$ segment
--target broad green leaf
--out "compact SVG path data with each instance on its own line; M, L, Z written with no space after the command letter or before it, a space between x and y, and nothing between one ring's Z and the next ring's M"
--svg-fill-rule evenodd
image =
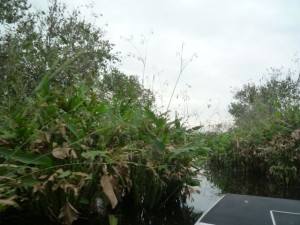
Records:
M14 151L2 148L0 148L0 155L10 160L12 160L27 164L41 165L42 166L48 167L52 165L52 160L47 156L43 156L45 155L38 156L28 152Z
M70 176L71 173L72 172L68 170L63 172L57 177L60 178L64 178Z
M151 144L159 153L163 154L165 151L165 146L163 142L158 139L154 139L156 140L153 140Z
M107 105L101 104L103 105L99 105L95 107L94 107L92 111L95 113L97 113L101 114L107 112L108 110L106 106Z
M85 152L81 153L81 155L82 157L87 159L94 160L96 156L97 158L98 156L102 157L109 158L107 152L103 151L87 151L89 152Z
M118 219L115 215L109 214L109 225L117 225L118 223Z
M145 107L144 110L145 108L145 112L149 119L150 118L152 120L157 127L162 127L165 123L165 122L164 118L157 118L157 117L154 112L149 109L150 108Z
M43 182L44 181L38 181L38 180L28 176L27 176L23 178L22 177L20 184L18 186L27 188L28 187L32 187L37 185Z

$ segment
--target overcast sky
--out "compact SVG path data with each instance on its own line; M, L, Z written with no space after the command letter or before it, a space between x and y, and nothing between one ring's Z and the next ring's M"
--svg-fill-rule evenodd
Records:
M183 59L187 60L192 59L180 78L170 109L176 110L182 115L192 114L192 112L197 112L197 116L190 119L191 123L205 123L209 120L214 121L223 121L228 119L227 107L233 98L232 90L240 87L247 82L258 82L261 77L267 73L266 69L272 67L281 67L295 69L299 67L292 61L299 56L300 48L300 0L294 0L145 0L95 0L92 9L85 10L85 15L91 19L91 13L103 14L95 23L107 30L107 36L115 45L115 51L121 51L123 58L120 69L128 74L139 75L142 81L143 63L135 58L126 56L130 53L143 58L146 56L145 79L145 85L157 93L158 105L161 111L166 110L171 94L180 70L180 53L184 42L183 53ZM81 0L64 0L72 8L92 2ZM35 8L39 8L47 5L47 0L29 0Z

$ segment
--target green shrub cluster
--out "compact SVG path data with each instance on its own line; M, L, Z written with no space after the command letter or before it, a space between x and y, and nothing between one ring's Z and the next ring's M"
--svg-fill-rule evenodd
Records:
M192 191L191 186L200 184L195 179L196 171L192 169L194 161L199 158L203 150L202 145L192 131L188 131L178 119L170 121L166 112L162 114L155 111L153 94L139 83L136 76L127 76L114 67L114 63L119 60L116 54L112 53L112 44L103 38L104 32L82 18L79 9L69 13L66 6L53 0L47 12L22 11L22 16L13 21L13 26L7 26L5 32L0 35L0 69L2 80L0 84L0 211L5 212L12 208L22 209L36 215L46 216L59 223L71 224L80 217L84 217L94 212L102 214L107 213L107 209L114 209L124 202L134 205L152 208L162 206L172 198L187 197ZM12 9L19 10L17 5ZM3 23L7 20L0 18Z
M268 175L281 181L288 184L292 181L299 181L300 159L300 144L299 140L300 116L299 102L300 98L299 85L299 79L292 73L285 74L281 69L272 69L270 78L260 85L250 84L246 85L240 90L236 92L235 97L236 101L231 104L229 110L235 119L235 126L224 133L217 134L207 143L214 149L211 153L211 161L227 167L236 169L256 172Z
M67 96L59 92L52 91L50 96L40 96L34 99L28 98L23 103L19 102L10 108L1 107L0 120L1 131L0 148L1 171L0 186L2 210L11 205L15 206L19 205L43 215L47 215L55 220L77 218L79 212L88 214L97 209L96 204L99 199L115 208L120 201L131 199L137 205L151 208L165 203L170 197L179 196L184 186L196 184L192 178L197 174L191 168L193 159L201 149L188 146L185 128L181 126L179 121L170 122L165 115L157 115L149 107L131 104L123 100L115 99L108 101L98 101L86 95L82 87L75 95ZM66 211L73 214L65 215Z

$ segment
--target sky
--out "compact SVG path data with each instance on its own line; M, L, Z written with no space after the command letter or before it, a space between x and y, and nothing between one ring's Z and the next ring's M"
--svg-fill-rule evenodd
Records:
M233 121L228 112L228 105L232 102L234 90L241 88L243 84L251 82L259 83L261 77L268 74L267 69L271 67L289 69L299 72L299 65L294 62L300 55L300 0L294 0L157 0L96 0L92 1L82 0L64 0L70 8L90 4L90 9L83 8L83 13L89 21L106 30L106 38L115 44L115 51L121 52L122 62L118 67L127 74L138 75L140 81L144 80L145 87L150 88L156 94L158 110L162 112L166 111L175 85L179 75L180 75L169 109L172 117L176 112L192 125L205 124L205 125ZM29 0L33 7L39 9L47 6L47 0ZM96 21L92 16L93 14L101 15ZM183 63L184 71L180 73Z

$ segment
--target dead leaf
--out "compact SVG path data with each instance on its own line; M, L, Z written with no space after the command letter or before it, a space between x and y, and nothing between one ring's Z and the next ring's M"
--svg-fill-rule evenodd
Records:
M60 219L61 219L63 224L70 225L76 220L79 218L79 212L68 202L67 202L60 211L59 218Z
M50 142L51 138L51 133L49 132L44 132L44 137L47 142Z
M10 144L10 142L4 138L2 137L0 137L0 146L5 146Z
M100 183L106 196L107 196L111 204L113 209L115 208L118 202L116 195L115 195L113 187L111 183L110 178L108 175L103 175L101 178Z
M82 149L86 151L89 150L89 149L90 148L85 145L82 144L80 145Z
M60 159L64 159L68 157L75 158L77 158L77 156L74 150L75 149L64 147L60 148L54 148L52 151L52 155L56 158Z
M300 129L295 130L293 133L292 131L291 137L295 139L295 140L299 140L300 138Z
M8 177L2 176L0 176L0 180L4 180L8 183L6 184L12 185L16 185L20 183L20 181L16 179Z
M122 199L122 189L120 185L119 186L119 181L118 177L114 176L110 178L110 183L112 184L114 192L119 202L120 201L121 203Z
M3 206L12 206L18 208L19 206L14 200L14 198L17 196L13 196L7 199L0 199L0 205Z

